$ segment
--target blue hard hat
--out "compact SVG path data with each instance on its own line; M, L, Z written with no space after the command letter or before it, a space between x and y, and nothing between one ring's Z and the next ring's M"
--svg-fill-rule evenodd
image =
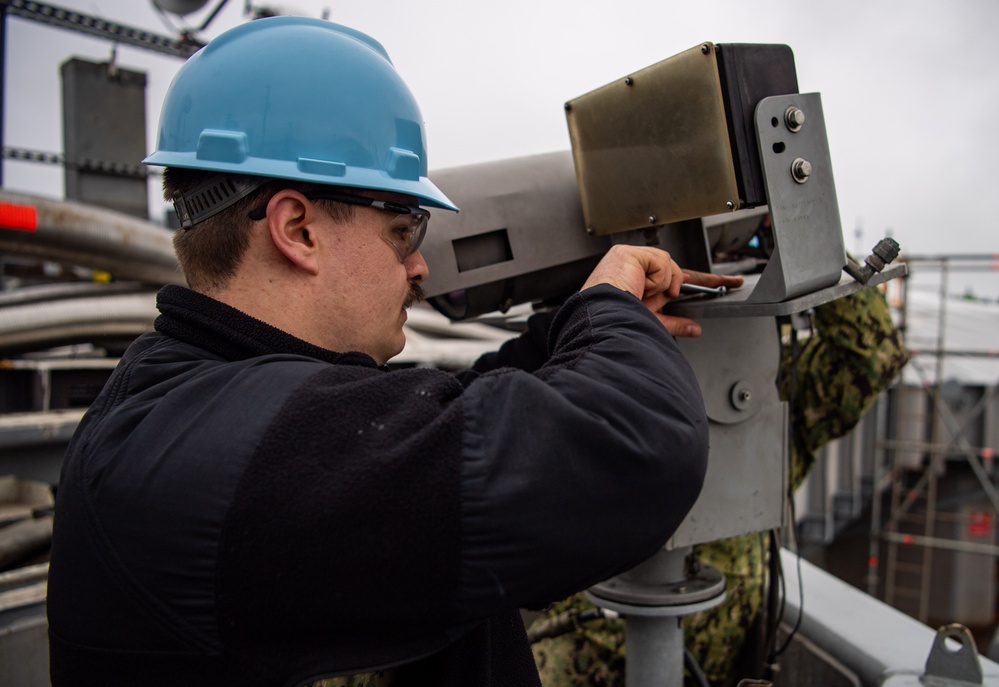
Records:
M176 75L167 92L160 119L158 150L144 160L144 164L288 179L413 195L429 206L457 210L456 206L429 180L423 119L414 97L397 72L383 47L371 37L349 28L319 19L284 16L251 21L224 32L189 59Z

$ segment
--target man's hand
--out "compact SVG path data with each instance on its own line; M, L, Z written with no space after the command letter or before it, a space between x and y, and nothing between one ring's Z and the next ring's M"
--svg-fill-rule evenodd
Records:
M666 251L652 247L621 245L614 245L594 269L581 290L601 284L609 284L634 295L658 318L673 336L695 337L700 335L702 328L692 319L664 315L660 311L666 303L679 295L681 284L685 282L711 287L724 286L728 288L736 288L742 285L744 278L702 273L681 269Z

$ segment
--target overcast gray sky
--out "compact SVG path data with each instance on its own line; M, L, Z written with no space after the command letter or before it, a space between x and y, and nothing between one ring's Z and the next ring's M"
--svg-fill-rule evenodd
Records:
M383 43L420 102L427 126L431 170L440 168L569 148L563 102L703 42L785 43L794 50L800 91L821 92L847 248L866 251L889 231L908 253L999 253L996 216L999 194L991 167L999 148L999 2L995 0L754 0L700 0L696 3L634 0L508 0L486 4L463 0L290 0L271 3L291 13L317 17L328 9L331 19L364 31ZM111 52L108 43L12 17L8 22L5 146L61 151L59 64L72 55L105 61ZM180 61L122 45L118 50L119 65L148 72L149 147L152 151L161 100ZM171 33L147 0L62 0L54 4L159 33ZM5 160L5 186L57 197L62 191L60 170ZM244 20L244 0L231 0L202 37L209 38ZM198 25L214 1L188 21Z

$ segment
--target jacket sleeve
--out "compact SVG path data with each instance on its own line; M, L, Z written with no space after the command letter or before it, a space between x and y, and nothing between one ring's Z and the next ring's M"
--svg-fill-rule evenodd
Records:
M472 372L481 374L504 367L511 367L530 372L536 371L546 363L549 357L548 337L552 322L558 311L549 311L533 315L528 319L527 328L521 335L506 342L496 351L481 356L473 365ZM473 374L468 380L474 379L477 375Z
M608 285L582 292L565 303L551 327L549 361L532 375L504 368L479 378L461 397L464 414L462 481L463 551L460 576L461 602L473 617L499 604L530 605L550 602L629 568L648 557L672 534L698 495L706 465L707 424L697 382L670 335L637 299Z

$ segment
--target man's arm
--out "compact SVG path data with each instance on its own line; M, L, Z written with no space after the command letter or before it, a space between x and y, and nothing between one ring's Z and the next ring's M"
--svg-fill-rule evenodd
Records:
M674 531L698 495L706 462L707 425L697 381L670 334L696 335L700 330L692 320L662 315L663 304L679 294L682 282L736 286L742 280L682 271L665 251L649 247L615 246L602 260L578 294L569 299L551 324L548 361L532 375L516 376L508 369L481 376L462 400L466 402L466 448L488 455L502 446L504 472L514 478L510 485L478 473L491 462L466 461L466 502L484 504L465 521L472 530L483 524L482 542L514 533L517 543L501 541L471 549L464 568L470 605L486 602L491 593L482 569L497 577L520 606L548 602L633 566L655 551ZM528 571L540 564L552 571L548 580L519 580L517 570ZM509 532L487 531L497 522ZM505 423L488 421L501 416Z

